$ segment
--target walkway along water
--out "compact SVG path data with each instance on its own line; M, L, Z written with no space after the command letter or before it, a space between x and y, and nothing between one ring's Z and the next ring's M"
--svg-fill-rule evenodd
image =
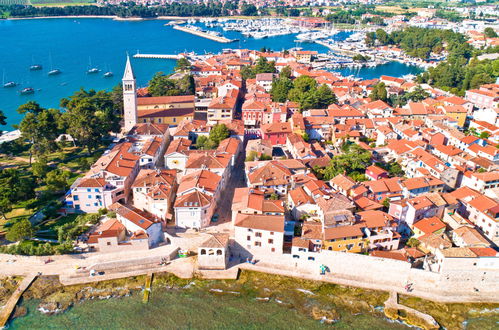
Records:
M19 300L25 291L31 284L35 280L38 275L36 274L30 274L25 277L21 282L16 290L13 294L9 299L7 303L0 312L0 329L4 329L11 315Z

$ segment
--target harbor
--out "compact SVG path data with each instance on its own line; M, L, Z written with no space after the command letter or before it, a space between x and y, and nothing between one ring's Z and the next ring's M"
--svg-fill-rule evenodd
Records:
M219 33L212 31L208 32L201 30L201 28L194 26L185 26L175 25L173 28L177 30L192 34L198 36L218 42L223 43L230 43L236 41L235 39L229 39L219 35Z

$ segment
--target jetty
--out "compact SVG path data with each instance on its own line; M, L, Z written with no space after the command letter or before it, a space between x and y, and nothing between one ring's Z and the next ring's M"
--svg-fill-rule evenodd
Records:
M184 55L180 55L164 54L136 54L132 56L135 58L154 59L173 59L177 60L185 57Z
M8 321L18 302L21 297L25 291L31 284L35 280L38 275L36 274L29 274L23 279L16 290L9 299L6 304L0 312L0 329L4 329L6 326Z
M234 41L236 40L229 39L222 36L218 36L210 34L206 32L197 30L188 27L176 25L173 28L181 31L195 35L221 43L230 43Z
M147 276L144 290L143 303L148 303L151 291L153 277L153 273L149 273Z

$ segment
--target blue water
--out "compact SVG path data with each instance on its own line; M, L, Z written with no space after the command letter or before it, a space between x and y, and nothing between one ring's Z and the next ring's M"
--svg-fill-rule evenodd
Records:
M120 82L127 52L133 54L139 50L143 53L155 53L174 54L186 51L193 51L198 53L211 52L216 53L225 48L238 48L259 49L263 47L279 50L298 46L308 50L327 52L325 47L315 44L295 44L295 35L289 35L257 40L245 37L238 32L230 31L223 34L228 37L241 40L230 44L223 44L182 32L165 25L166 21L157 20L135 21L116 21L109 19L75 19L0 20L0 79L5 74L5 81L14 81L21 84L14 88L0 88L0 108L7 116L9 125L19 123L21 116L16 111L18 106L30 100L34 100L46 107L58 107L60 99L70 95L79 88L110 89ZM158 71L171 72L176 62L171 60L134 59L133 64L139 86L145 86L148 80ZM392 63L373 69L362 69L358 72L350 73L366 78L387 74L398 76L414 73L417 69L396 63ZM36 90L35 94L21 96L18 91L25 87L31 87ZM90 66L103 70L99 74L89 75L85 73ZM52 68L60 69L63 74L48 77L47 72ZM31 64L42 64L44 68L40 71L28 71ZM104 71L113 71L115 75L111 78L103 78ZM345 39L348 34L342 33L335 37L339 40Z

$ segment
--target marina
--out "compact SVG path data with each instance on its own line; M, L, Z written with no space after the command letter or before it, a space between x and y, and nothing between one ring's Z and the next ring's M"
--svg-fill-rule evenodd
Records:
M150 59L172 59L177 60L184 57L184 55L180 55L164 54L142 54L138 53L134 55L133 54L133 58Z

